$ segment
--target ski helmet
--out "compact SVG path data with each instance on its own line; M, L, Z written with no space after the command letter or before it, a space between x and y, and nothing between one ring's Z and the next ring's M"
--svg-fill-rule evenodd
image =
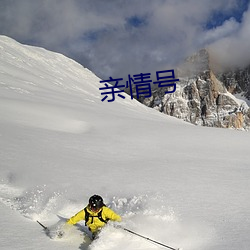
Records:
M104 204L103 201L102 197L98 195L95 195L91 196L89 200L89 204L90 208L94 210L98 210L103 207Z

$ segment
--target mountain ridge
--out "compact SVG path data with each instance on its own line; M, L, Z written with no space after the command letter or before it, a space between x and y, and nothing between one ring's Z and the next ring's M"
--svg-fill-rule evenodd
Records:
M236 97L232 94L240 94L247 99L249 95L248 89L250 85L248 79L250 79L249 74L244 71L241 75L246 77L244 81L238 75L232 71L228 73L222 73L216 69L208 49L202 49L193 55L187 58L184 63L180 64L176 70L178 77L180 80L177 84L177 89L175 93L165 95L165 89L159 89L154 91L152 97L143 99L142 102L146 105L166 114L176 117L188 122L198 125L214 127L241 129L248 130L250 126L250 110L247 104L247 102ZM241 84L238 82L244 82Z

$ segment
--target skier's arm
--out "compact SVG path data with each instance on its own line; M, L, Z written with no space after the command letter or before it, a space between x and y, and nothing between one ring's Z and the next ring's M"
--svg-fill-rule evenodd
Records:
M109 219L113 221L117 221L119 222L123 219L120 217L121 216L117 214L112 210L106 207L105 208L105 216L108 220Z
M82 210L80 211L69 219L67 222L67 224L73 225L80 221L80 220L84 220L85 216L85 212L86 211Z

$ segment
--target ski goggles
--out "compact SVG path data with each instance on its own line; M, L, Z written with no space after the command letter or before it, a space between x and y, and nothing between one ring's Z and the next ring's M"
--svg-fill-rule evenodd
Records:
M90 205L89 207L91 211L96 212L100 210L102 208L96 207L98 206L95 206L91 205L93 206Z

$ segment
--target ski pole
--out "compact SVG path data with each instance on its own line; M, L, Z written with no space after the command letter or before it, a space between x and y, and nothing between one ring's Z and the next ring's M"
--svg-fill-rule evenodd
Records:
M37 223L43 227L45 229L43 230L48 230L48 228L42 224L42 223L37 220Z
M145 239L152 242L167 248L173 250L181 250L178 248L174 248L166 245L162 243L156 241L144 236L130 230L125 228L121 228L124 230L130 233Z

